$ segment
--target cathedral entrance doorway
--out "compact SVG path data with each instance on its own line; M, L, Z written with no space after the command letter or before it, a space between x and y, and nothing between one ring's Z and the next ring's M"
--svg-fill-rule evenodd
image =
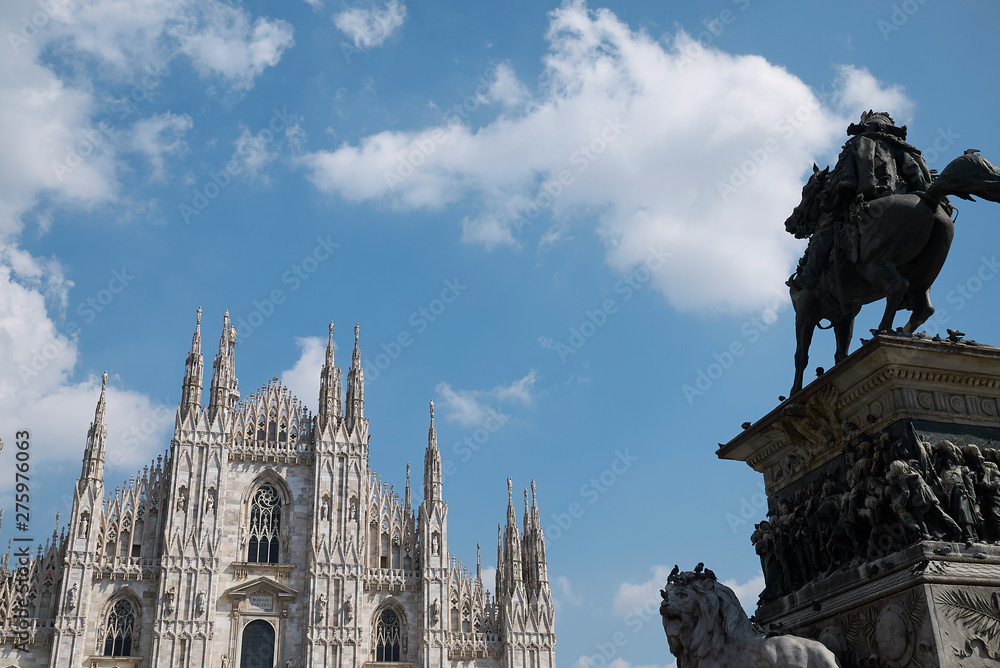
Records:
M256 620L246 626L243 633L240 668L274 668L275 632L274 627L265 620Z

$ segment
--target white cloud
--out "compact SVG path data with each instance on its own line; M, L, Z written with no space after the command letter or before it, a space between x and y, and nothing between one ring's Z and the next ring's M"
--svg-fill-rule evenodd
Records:
M495 397L502 402L518 402L528 406L532 405L535 398L532 393L532 389L537 379L537 370L531 369L525 377L514 381L510 384L506 386L498 386L489 392L490 395Z
M455 390L446 382L439 383L435 388L441 405L446 412L446 418L465 427L482 426L492 417L498 414L498 411L486 402L491 399L503 403L520 403L529 407L534 404L535 397L531 392L537 377L537 371L532 368L526 376L507 385L500 385L490 390Z
M735 55L702 47L683 31L664 40L631 29L607 9L590 11L582 0L568 0L550 15L549 48L537 89L528 95L508 65L498 69L488 98L506 105L491 122L472 128L452 113L438 126L408 131L383 131L331 151L317 151L302 158L310 179L320 191L352 201L376 201L403 210L436 210L474 197L480 200L479 210L461 220L462 241L487 246L519 246L526 235L544 236L543 246L569 234L582 220L592 224L607 246L606 262L619 274L631 271L648 257L650 248L664 247L673 258L652 277L653 284L677 309L728 312L755 309L774 301L803 247L784 231L782 222L800 197L802 181L813 161L836 150L861 94L894 112L910 106L902 89L885 87L865 70L841 67L831 101L822 100L796 76L756 55ZM555 225L548 230L530 228L535 220L553 217Z
M594 665L594 656L580 656L574 664L574 668L592 668ZM606 664L608 668L633 668L633 664L629 660L619 657ZM658 664L650 664L646 665L634 666L634 668L660 668ZM672 662L662 668L676 668L676 662ZM605 665L603 662L599 665Z
M640 583L625 582L620 585L613 602L613 613L623 616L634 613L638 610L657 609L661 599L659 592L665 585L671 567L658 565L652 568L653 576L647 581Z
M367 49L380 46L397 30L403 25L406 17L406 6L399 0L388 0L384 6L371 5L366 7L358 7L350 8L336 14L333 18L335 26L351 39L356 47L360 49Z
M199 2L191 6L201 8L200 16L194 10L185 15L180 29L170 31L180 44L180 51L186 54L203 76L218 75L228 81L235 89L246 90L253 86L254 79L266 69L278 63L284 51L294 45L292 25L283 20L271 20L260 17L252 21L249 13L241 7L216 0L209 0L205 3Z
M583 596L574 592L570 580L564 576L558 576L554 582L555 595L554 600L557 608L561 607L563 603L567 603L574 607L578 607L582 605L584 601Z
M300 357L292 368L281 373L280 379L283 384L290 389L291 393L312 409L317 405L319 395L321 370L325 360L325 354L327 341L319 337L304 337L294 339L300 351Z
M79 466L100 391L100 379L94 372L78 383L72 380L79 358L76 340L59 332L47 309L43 290L46 285L69 287L57 264L41 261L32 263L22 252L8 248L2 249L0 267L0 432L7 434L26 429L31 435L33 465L45 470ZM140 392L128 389L113 375L108 389L106 470L111 480L133 474L166 446L173 426L174 410ZM13 478L0 480L0 491L9 491ZM13 457L13 449L5 448L0 457ZM29 267L24 273L18 273L13 266Z
M159 77L165 76L170 61L183 52L203 76L217 78L234 91L246 90L264 69L277 63L281 53L293 44L291 27L287 22L253 17L241 7L218 0L69 0L39 4L31 0L12 0L0 5L0 33L7 44L0 74L0 190L0 239L20 233L26 216L46 194L55 208L68 206L90 208L117 200L120 195L118 149L136 150L149 156L154 178L163 174L165 156L183 148L179 138L191 125L185 116L164 114L137 122L130 133L120 137L114 128L96 118L105 80L138 80L146 94L154 95ZM46 59L50 57L74 62L72 82L61 79ZM37 213L41 226L45 227L46 211Z
M721 583L732 589L736 595L745 611L750 615L754 615L757 605L758 597L765 587L765 583L763 574L761 571L757 576L744 583L739 583L734 579L726 580Z
M111 133L92 122L97 103L90 92L66 85L49 69L35 62L42 43L36 37L4 53L4 65L0 70L0 136L0 239L18 234L23 226L22 216L35 205L41 193L48 192L58 203L87 207L107 201L116 195L118 189ZM18 8L28 17L39 9L35 4L17 3L0 8L0 34L17 34L22 29L16 20Z
M657 610L661 598L658 592L665 586L671 567L664 565L658 565L652 568L653 576L647 581L640 583L625 582L620 585L613 602L613 610L616 614L624 616L639 610ZM756 609L757 599L764 586L763 573L759 574L745 583L739 583L733 579L721 582L733 590L747 614L752 615Z
M177 115L168 112L137 121L133 126L129 139L129 148L146 156L152 166L152 178L157 179L163 178L165 167L165 156L181 153L187 148L182 136L193 127L192 119L187 114Z
M292 26L284 20L253 17L244 7L219 0L67 0L65 13L60 14L43 37L70 43L79 51L100 61L123 76L146 70L162 71L177 54L185 54L199 73L206 77L219 77L236 91L252 88L254 78L279 61L283 52L294 44Z
M488 95L488 101L498 103L507 108L519 108L529 99L530 94L527 88L517 77L509 63L501 63L494 69L493 76Z
M867 110L882 111L889 111L898 125L906 124L912 121L914 110L914 104L907 96L903 87L898 85L890 86L882 85L873 77L868 69L840 65L835 83L835 99L839 111L851 121L857 122L862 112Z
M496 567L492 566L483 567L482 572L482 578L484 589L489 591L491 594L494 593L495 587Z
M269 179L263 170L277 158L277 150L268 150L268 137L273 137L269 130L263 129L256 135L252 134L249 128L243 126L241 135L234 143L234 151L230 164L234 164L234 173L245 173L247 177L265 184L269 183Z

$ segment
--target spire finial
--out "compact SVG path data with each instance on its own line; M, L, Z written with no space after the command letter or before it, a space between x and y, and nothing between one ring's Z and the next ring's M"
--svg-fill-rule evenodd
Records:
M105 371L102 376L102 385L101 392L95 413L95 426L99 423L103 424L103 420L105 412L106 402L106 393L108 377L108 373Z
M333 342L334 324L332 321L329 324L329 343L331 346Z
M508 489L509 505L512 505L512 478L508 477L507 482Z
M432 399L429 403L430 411L430 417L431 425L433 428L434 422L434 403Z
M202 308L199 306L196 311L197 317L196 327L199 332L200 332L201 321L202 313Z
M354 329L355 335L355 345L357 346L359 342L359 324L356 324Z
M533 478L531 481L532 507L537 507L536 492L536 486L535 481Z

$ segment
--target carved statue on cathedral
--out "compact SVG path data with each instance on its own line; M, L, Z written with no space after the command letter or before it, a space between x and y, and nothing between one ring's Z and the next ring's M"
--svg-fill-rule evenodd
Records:
M345 623L350 623L353 619L354 615L353 610L353 604L352 595L348 595L344 603L343 610L343 614Z
M322 593L318 598L316 604L316 624L325 625L326 619L326 614L328 602L328 597L326 593Z
M207 597L205 592L201 590L197 595L195 603L195 612L196 616L200 617L205 613L206 609L206 601Z
M432 626L436 626L439 620L440 616L440 607L438 599L436 599L431 603L430 614L430 621Z
M77 592L77 584L74 584L72 588L67 592L67 597L66 606L67 612L72 612L76 608Z
M165 591L163 599L164 615L168 616L172 614L174 610L174 601L176 594L176 587L172 587Z

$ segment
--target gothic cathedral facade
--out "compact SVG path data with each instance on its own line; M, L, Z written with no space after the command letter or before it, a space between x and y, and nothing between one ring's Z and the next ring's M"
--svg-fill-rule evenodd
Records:
M423 497L415 516L412 505L408 466L403 498L369 466L369 426L364 414L364 381L357 329L344 402L339 368L335 366L332 323L315 417L275 379L241 401L235 371L235 332L226 313L207 404L202 403L201 313L199 309L169 452L109 496L104 493L105 391L103 387L87 441L68 526L32 555L6 560L0 598L3 623L0 666L66 668L270 668L391 666L421 668L555 668L554 606L547 578L545 545L533 489L519 530L509 480L506 525L499 527L494 595L484 588L479 558L474 576L448 553L447 506L442 497L442 468L432 408L424 462Z

